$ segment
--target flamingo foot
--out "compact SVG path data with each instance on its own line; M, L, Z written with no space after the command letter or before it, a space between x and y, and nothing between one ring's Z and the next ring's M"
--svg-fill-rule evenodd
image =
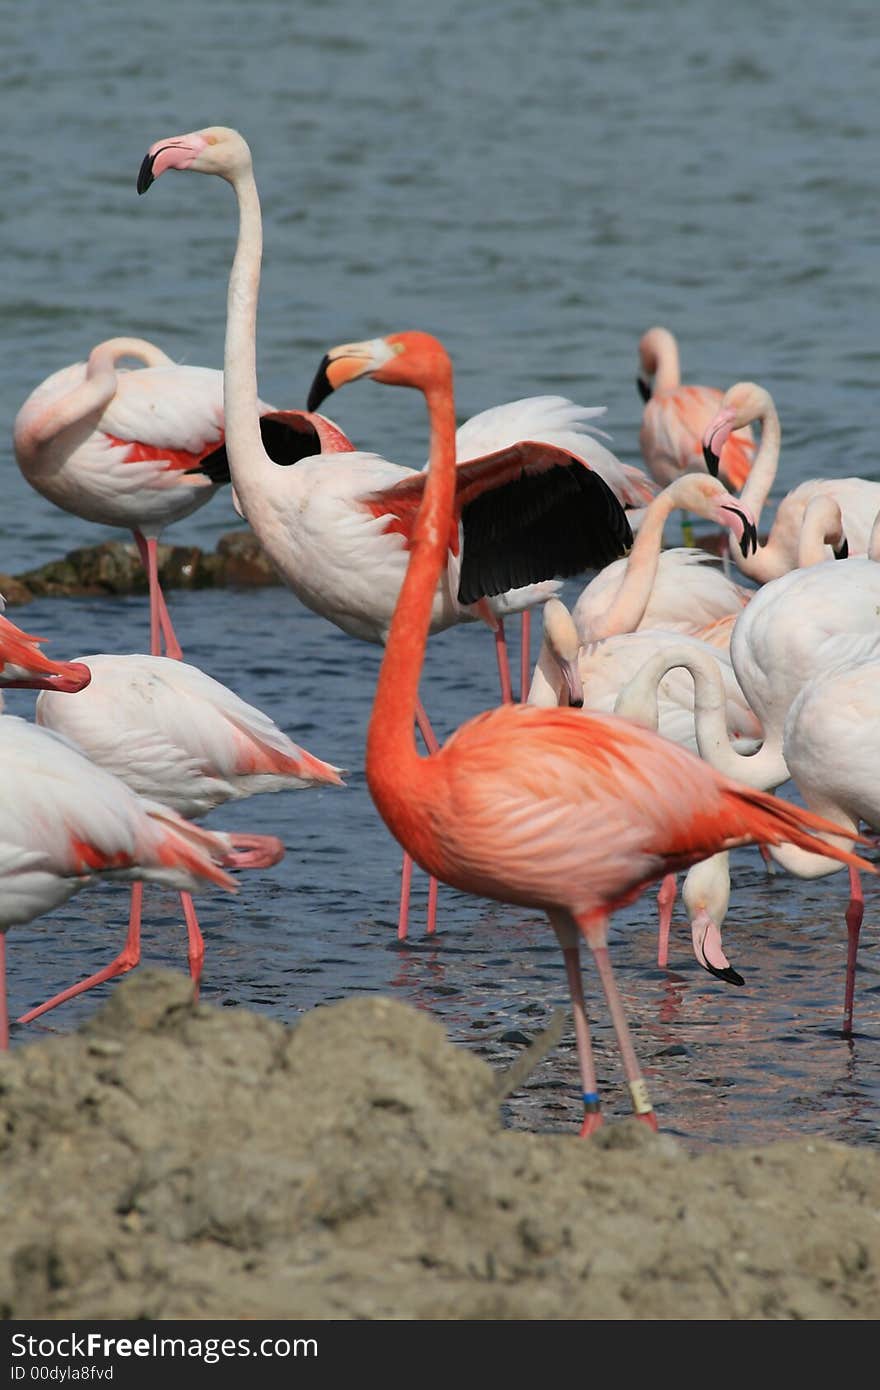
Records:
M233 847L223 861L225 867L236 869L270 867L278 863L284 856L285 848L282 841L277 837L258 834L243 834L237 833L227 835Z
M655 1132L660 1131L655 1111L651 1110L643 1113L638 1113L635 1118L646 1125Z
M583 1122L578 1137L585 1138L591 1137L604 1123L604 1118L598 1106L598 1101L587 1103Z

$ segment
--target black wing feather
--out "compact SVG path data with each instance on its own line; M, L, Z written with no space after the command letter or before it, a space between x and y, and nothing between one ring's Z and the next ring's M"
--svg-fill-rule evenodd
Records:
M259 421L264 448L274 463L287 466L297 463L303 458L321 453L321 444L317 431L310 421L303 419L293 423L288 419L283 420L271 415L264 415ZM227 451L224 443L202 459L198 467L187 471L206 475L215 484L223 484L231 481Z
M522 470L519 477L479 495L462 508L463 542L458 598L463 605L552 577L566 578L591 568L599 569L627 552L634 540L624 510L613 491L599 475L574 458L569 466L559 465L538 473Z

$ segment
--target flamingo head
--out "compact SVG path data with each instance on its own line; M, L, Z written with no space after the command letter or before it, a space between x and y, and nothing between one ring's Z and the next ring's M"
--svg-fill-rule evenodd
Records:
M744 557L757 548L757 529L752 512L742 501L728 492L717 478L696 472L685 474L668 486L667 493L677 506L709 520L733 532L739 544Z
M313 412L330 393L349 381L368 375L381 383L408 386L423 390L426 394L437 387L451 387L452 369L448 355L440 342L430 334L414 331L406 331L380 338L338 346L327 353L320 364L308 395L307 408Z
M66 693L79 693L91 682L91 670L86 664L73 662L63 663L46 661L46 670L40 669L34 670L26 666L18 666L10 662L0 665L0 687L25 689L48 690Z
M715 977L737 986L745 984L743 978L731 965L723 950L720 929L726 916L729 904L729 876L727 855L717 855L695 866L689 871L682 889L682 895L691 923L693 948L698 963Z
M141 164L137 180L137 192L142 195L160 175L168 169L218 175L230 179L251 168L251 154L248 144L235 129L216 126L187 134L162 138L151 146Z
M543 615L543 642L563 680L558 703L577 708L583 708L584 694L578 659L580 648L580 638L570 613L564 604L556 598L550 598L544 606Z
M704 432L702 444L704 461L711 475L717 478L722 450L732 432L762 418L772 402L765 389L752 382L738 382L725 393L718 411Z

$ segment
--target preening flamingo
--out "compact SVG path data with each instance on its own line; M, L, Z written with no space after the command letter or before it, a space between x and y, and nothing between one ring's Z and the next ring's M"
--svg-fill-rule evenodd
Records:
M392 340L397 346L373 363L374 344L353 358L380 382L417 387L425 393L431 428L430 467L411 541L408 566L385 647L367 739L366 774L370 792L387 825L425 870L464 891L546 911L563 947L574 1009L586 1113L584 1132L593 1132L601 1119L578 961L578 942L583 935L592 949L609 1003L637 1116L657 1126L637 1061L607 952L607 917L671 867L683 867L721 849L756 840L789 841L816 848L809 831L834 830L829 823L768 796L734 785L684 750L624 719L509 704L468 721L436 753L420 758L413 733L418 686L438 578L445 564L456 492L455 420L450 361L440 345L420 337ZM351 374L353 356L331 359L330 370ZM845 850L828 850L849 862Z
M19 410L14 427L15 454L23 475L36 490L60 507L94 523L132 529L149 581L152 653L160 654L160 631L169 657L181 655L159 582L157 567L157 539L164 528L204 505L230 476L224 444L222 372L216 370L176 364L157 347L143 339L120 337L97 344L87 359L54 372L33 391ZM262 401L258 403L265 445L277 460L288 463L324 447L351 447L330 422L298 412L278 412ZM118 364L127 357L145 364L137 371Z
M702 439L705 430L719 408L723 393L715 388L681 385L678 344L672 333L661 327L653 327L642 336L639 346L640 374L637 387L645 403L640 434L640 446L646 466L653 477L664 486L686 471L703 471ZM754 454L754 440L750 429L745 426L726 440L720 463L720 474L729 486L740 489L746 481Z
M227 452L234 487L246 517L281 574L300 600L349 634L384 645L406 566L413 525L426 475L363 452L331 453L305 458L292 467L278 467L267 454L260 435L255 352L256 318L262 248L261 214L250 149L238 131L213 126L190 134L156 141L141 165L137 189L142 193L167 169L217 175L231 183L239 206L239 234L229 285L224 371ZM633 539L620 504L598 475L563 450L524 443L462 466L458 473L456 512L445 533L446 561L436 582L429 621L432 633L482 615L486 596L604 563L622 553ZM326 368L330 387L369 367L369 349L393 358L405 344L390 340L366 347L354 365L346 358ZM416 702L419 727L429 748L437 744L421 703ZM408 886L404 873L398 931L405 935ZM434 921L436 889L429 898L429 931ZM543 527L528 524L535 510L544 515ZM534 567L535 544L544 563Z
M220 866L229 859L229 839L192 825L167 808L142 800L123 783L95 765L67 741L17 718L6 716L0 719L0 946L0 1049L9 1045L5 961L5 930L55 908L98 877L131 881L149 880L192 892L208 881L234 890L233 882Z
M37 701L37 723L71 740L97 765L121 779L137 794L170 807L187 818L198 818L217 806L261 792L342 784L338 769L314 757L284 734L269 717L196 667L174 659L142 655L94 655L84 659L93 677L87 692L75 703L47 692ZM19 1021L25 1024L75 995L135 967L140 959L142 887L137 884L133 892L128 935L122 952L108 966L28 1012ZM270 835L227 835L234 852L226 862L232 867L263 867L276 863L283 852L280 842ZM180 895L188 932L190 972L198 988L205 947L190 893L184 890Z
M704 628L716 626L720 620L738 616L751 594L725 577L709 557L686 547L661 552L664 526L674 510L683 509L732 529L745 553L758 543L752 512L738 498L731 496L717 479L690 472L665 487L646 508L630 555L609 565L586 586L571 613L583 643L642 628L667 628L699 635Z
M747 575L762 583L782 576L798 564L798 550L808 504L818 496L833 499L839 506L847 551L831 543L825 553L825 559L861 556L867 552L871 527L880 507L880 483L855 477L835 479L812 479L801 483L780 500L768 539L750 557L734 554L738 567ZM752 509L757 523L776 477L780 451L781 431L778 413L769 391L753 382L739 382L727 391L716 414L703 435L704 457L711 472L717 472L718 460L732 431L749 421L761 422L760 448L741 494L741 501Z

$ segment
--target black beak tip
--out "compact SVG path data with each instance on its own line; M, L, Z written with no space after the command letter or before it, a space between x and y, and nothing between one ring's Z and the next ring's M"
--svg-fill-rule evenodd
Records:
M748 558L749 554L757 551L757 532L755 527L750 523L746 523L740 545L741 552L744 558Z
M583 697L578 698L570 698L570 704L571 708L578 709L582 709L584 704Z
M332 393L333 389L327 377L327 368L329 364L329 356L325 355L320 364L309 391L307 401L307 411L314 412L322 402Z
M707 469L711 476L717 478L719 469L720 457L714 453L708 445L703 444L703 456Z
M704 960L705 967L710 974L719 979L727 983L741 988L745 983L744 978L731 966L721 969L714 967Z
M640 377L638 377L636 383L639 394L643 402L647 403L651 398L652 393L650 384Z
M835 559L841 560L848 558L849 552L847 537L843 536L839 547L833 551Z
M146 192L154 181L152 170L153 168L153 156L148 154L144 157L138 173L136 188L139 196Z

